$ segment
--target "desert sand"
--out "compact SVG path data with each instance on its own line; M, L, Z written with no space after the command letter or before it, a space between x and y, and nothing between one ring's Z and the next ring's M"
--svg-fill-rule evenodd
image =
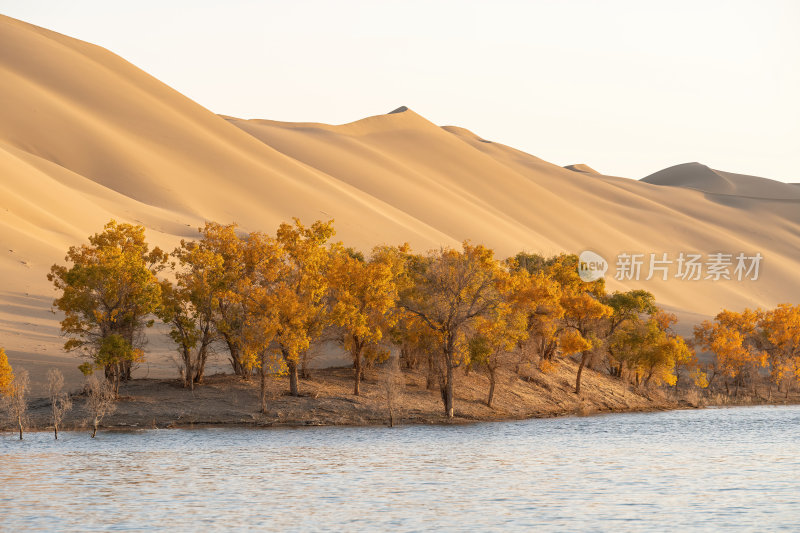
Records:
M365 250L376 244L409 242L419 252L468 239L493 247L502 258L522 250L547 254L593 250L613 263L619 253L761 253L764 257L758 281L617 281L608 275L610 289L645 288L681 317L683 330L726 307L765 306L800 301L796 272L800 259L800 189L797 185L711 169L699 163L680 164L640 180L602 175L583 163L564 168L454 126L439 127L407 108L341 125L248 120L213 113L103 48L0 15L0 345L7 349L12 365L30 368L35 388L49 365L59 366L73 383L79 379L76 357L62 353L57 314L50 307L55 294L45 277L51 264L62 261L67 247L83 242L111 218L146 225L150 242L171 250L181 238L193 238L204 221L237 222L245 230L272 231L281 222L296 216L306 221L335 218L338 239ZM159 377L176 374L168 341L156 330L150 336L149 363L139 370L140 376Z

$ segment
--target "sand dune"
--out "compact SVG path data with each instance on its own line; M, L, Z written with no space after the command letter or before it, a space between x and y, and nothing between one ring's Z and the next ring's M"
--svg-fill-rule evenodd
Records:
M566 169L578 172L582 172L588 174L601 174L589 166L585 164L575 164L573 165L568 165L563 168L567 168Z
M653 291L661 302L685 316L684 327L724 307L763 306L800 299L800 285L794 280L800 254L800 191L796 185L713 170L698 163L674 166L639 181L602 175L585 165L558 166L455 126L439 127L404 106L389 113L342 125L248 120L216 115L105 49L5 17L0 17L0 274L0 344L9 350L12 361L35 367L48 359L74 370L74 360L61 354L56 315L49 310L53 295L45 276L51 264L62 260L67 247L82 241L110 218L144 224L152 241L169 249L182 237L193 237L204 220L237 221L246 230L270 230L294 215L306 220L335 218L339 238L358 247L409 241L418 251L471 239L494 247L501 257L523 250L545 253L597 251L613 264L619 253L757 253L765 256L760 279L755 282L719 281L608 281L612 288L643 287ZM167 343L153 336L152 372L172 372Z
M764 199L795 200L800 200L800 190L790 184L765 178L715 170L699 163L694 162L673 166L655 173L642 179L643 182L660 185L689 188L708 193L741 196Z

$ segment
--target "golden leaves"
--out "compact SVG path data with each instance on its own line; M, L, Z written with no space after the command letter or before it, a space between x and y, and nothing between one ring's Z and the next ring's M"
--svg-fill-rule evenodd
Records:
M140 331L151 324L144 318L155 311L160 303L162 287L155 275L166 265L166 256L157 248L150 250L145 238L144 227L118 223L113 220L104 226L104 231L89 237L89 244L70 248L66 258L71 266L53 265L48 278L62 294L53 304L66 314L61 323L62 331L71 338L64 345L65 350L83 349L87 356L106 360L103 344L112 335L119 335L132 349Z
M8 394L14 379L13 371L6 354L3 348L0 347L0 395L4 395Z
M800 379L800 307L789 304L781 304L773 310L749 309L739 312L724 310L715 317L714 321L705 321L695 328L695 343L716 354L718 367L729 377L739 376L743 372L754 373L757 368L769 367L772 379L776 382L786 379Z

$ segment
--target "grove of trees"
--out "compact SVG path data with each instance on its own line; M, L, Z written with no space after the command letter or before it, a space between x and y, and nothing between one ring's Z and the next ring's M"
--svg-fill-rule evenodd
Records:
M740 388L749 387L754 389L767 378L768 394L771 398L773 386L784 391L787 397L790 389L800 381L800 305L782 304L771 310L747 309L740 312L724 310L711 321L705 321L694 328L695 342L698 346L715 354L716 359L707 382L713 385L718 379L729 394L732 386L734 395L739 393Z
M376 246L368 255L334 241L333 221L305 225L297 219L279 226L274 235L244 232L235 225L205 224L196 240L184 241L169 254L147 244L143 227L111 221L86 244L69 248L65 265L53 265L49 277L60 294L54 303L64 314L65 351L79 351L87 360L80 368L88 375L101 370L114 398L121 382L131 378L132 368L144 358L145 332L157 317L166 325L180 362L182 383L190 390L203 382L207 360L213 352L225 352L233 373L244 379L260 378L260 409L266 413L266 381L273 376L287 376L289 395L301 395L300 369L314 345L333 340L353 359L353 395L359 395L364 369L387 360L391 351L399 352L404 366L425 370L429 388L439 388L446 417L455 416L456 372L485 372L488 379L486 402L491 407L502 370L526 379L534 371L549 372L560 357L576 360L574 392L579 395L585 368L601 370L636 387L679 386L680 380L702 387L719 382L740 388L760 372L768 372L772 383L787 388L800 378L800 308L785 304L772 311L725 312L696 328L694 342L687 342L673 331L676 317L659 308L652 294L642 290L608 293L603 279L586 283L578 277L577 256L564 254L550 257L524 253L502 260L483 245L464 242L460 249L443 248L415 254L408 246ZM95 425L109 409L106 390L94 379ZM693 346L715 353L717 363L700 368ZM0 391L10 384L0 356Z

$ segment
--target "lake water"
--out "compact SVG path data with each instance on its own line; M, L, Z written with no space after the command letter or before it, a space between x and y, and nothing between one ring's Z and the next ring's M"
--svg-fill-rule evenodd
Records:
M536 420L456 426L410 426L394 428L317 428L250 430L215 429L102 432L93 441L86 432L65 432L57 443L49 433L28 434L22 443L6 432L0 439L0 531L64 530L219 530L223 529L282 530L409 530L438 529L483 531L497 529L639 530L800 529L800 406L713 409Z

